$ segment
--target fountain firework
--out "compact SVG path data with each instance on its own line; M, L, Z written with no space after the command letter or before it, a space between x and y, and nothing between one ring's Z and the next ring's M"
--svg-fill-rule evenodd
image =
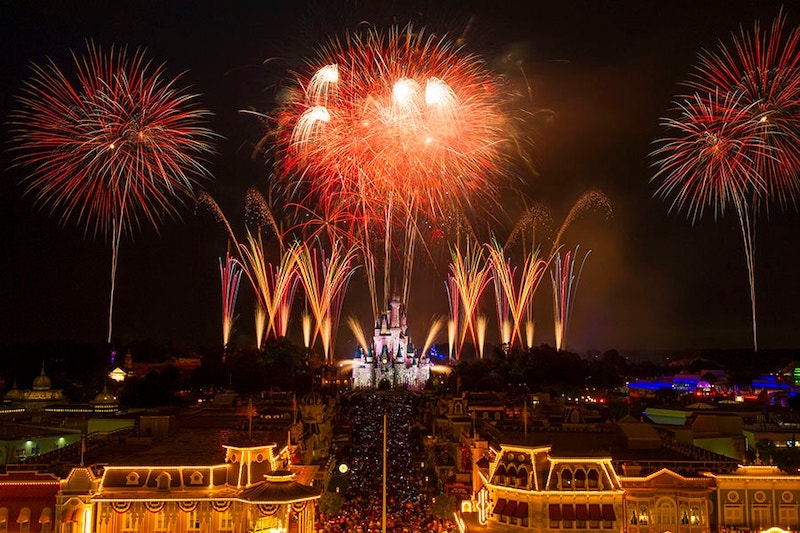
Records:
M477 334L475 326L475 320L480 298L484 290L491 280L490 271L483 253L483 247L468 241L464 254L458 247L451 247L451 257L450 270L452 274L449 285L455 288L459 298L459 302L463 311L462 320L460 327L460 338L457 338L455 348L458 360L468 331L471 335L477 353L478 346Z
M581 262L576 275L575 266L577 262L578 246L574 252L568 251L562 255L560 251L556 254L554 266L550 273L553 290L553 301L554 317L555 339L556 349L559 351L564 350L568 325L571 316L575 295L584 264L591 251L586 252Z

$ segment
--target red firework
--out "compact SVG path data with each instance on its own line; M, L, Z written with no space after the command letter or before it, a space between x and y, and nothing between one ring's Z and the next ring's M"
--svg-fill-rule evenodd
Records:
M196 105L196 97L177 86L179 78L166 79L163 65L154 67L139 49L129 56L125 47L105 53L91 42L84 57L73 56L76 74L73 80L51 61L44 66L33 65L33 73L17 99L21 107L13 113L15 164L30 170L23 180L26 193L34 194L36 203L58 214L62 224L73 220L87 232L100 233L111 242L112 251L108 338L111 343L112 319L116 270L120 240L146 220L156 227L165 217L178 217L177 206L194 196L194 187L209 174L203 165L204 157L212 153L211 142L215 135L204 125L210 113Z
M76 75L73 80L50 60L44 66L34 65L32 77L26 82L18 101L22 107L12 115L17 153L15 164L31 169L24 181L26 193L34 194L37 204L59 214L62 224L73 219L88 230L108 236L131 233L145 219L155 226L166 217L178 217L177 205L191 198L198 181L208 176L202 159L212 152L210 141L215 137L204 125L210 113L196 105L196 97L177 86L179 78L166 79L163 65L154 67L139 49L130 56L125 48L104 52L91 42L84 57L73 56Z
M295 202L312 207L322 220L344 220L342 226L361 242L375 315L379 310L374 270L378 256L384 255L384 302L389 300L391 250L403 250L398 262L405 262L402 275L403 296L407 297L407 290L421 219L441 220L452 215L476 211L491 213L498 196L500 165L512 144L512 128L502 109L503 93L497 81L475 56L465 54L453 44L407 27L384 34L373 30L351 34L320 49L315 59L308 61L308 72L296 73L296 85L276 113L277 161L282 187ZM393 231L404 236L404 244L392 236Z
M764 180L766 195L761 199L770 200L774 199L784 206L793 202L800 191L800 89L800 26L784 35L785 14L781 13L774 21L770 31L764 32L757 22L751 35L741 28L739 35L732 35L732 47L720 42L716 51L701 53L695 73L686 85L704 96L715 93L736 95L736 103L747 112L743 118L758 122L758 135L769 149L757 151L754 167Z
M748 204L751 196L765 193L764 180L755 163L765 157L768 151L759 133L758 120L751 120L752 106L741 105L740 96L729 95L723 98L716 94L709 98L693 97L677 103L678 117L663 119L662 123L669 129L672 135L659 141L660 146L653 152L658 170L651 181L658 183L656 195L672 198L671 210L684 211L695 222L707 207L713 207L715 216L724 214L726 207L733 207L738 211Z
M509 125L501 111L498 84L476 57L462 54L454 45L408 28L383 34L374 31L349 35L343 40L336 40L320 50L316 59L308 62L309 72L296 75L298 89L277 114L280 167L288 190L322 205L346 201L359 218L374 205L384 206L390 197L405 213L418 212L434 218L446 211L469 208L475 198L494 199L498 163L509 139Z

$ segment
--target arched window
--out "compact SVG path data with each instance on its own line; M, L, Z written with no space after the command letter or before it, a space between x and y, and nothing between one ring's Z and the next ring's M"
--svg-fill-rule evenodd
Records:
M599 486L599 472L595 469L590 469L587 476L588 484L588 489L597 489Z
M576 489L586 489L586 473L583 469L579 469L575 472L574 483Z
M704 522L703 513L699 506L692 506L690 510L689 517L689 521L690 525L702 525Z
M572 472L568 470L564 470L561 474L561 489L573 489L573 477Z
M656 508L657 524L666 526L675 525L677 521L676 518L676 505L670 498L662 498L657 503Z
M519 469L517 474L518 482L518 486L523 487L527 487L528 485L528 474L527 470L523 467Z
M506 481L505 479L506 484L514 484L516 481L517 474L517 470L515 466L511 465L507 470L507 476Z
M645 505L641 505L639 509L639 513L638 517L639 525L649 525L650 516L648 507Z

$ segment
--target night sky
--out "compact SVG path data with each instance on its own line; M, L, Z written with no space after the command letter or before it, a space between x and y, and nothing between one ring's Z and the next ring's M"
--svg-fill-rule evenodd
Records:
M668 202L653 196L651 144L665 132L659 125L703 48L712 48L743 25L750 30L756 18L769 25L782 5L766 0L665 1L660 0L531 2L493 1L414 2L302 1L257 2L35 2L7 1L0 3L2 151L0 195L0 345L65 340L98 343L106 339L110 246L73 226L60 227L56 218L37 210L18 184L22 171L10 168L8 115L32 62L42 64L48 56L65 70L70 70L70 49L82 53L89 38L106 48L113 44L142 47L173 76L185 71L183 82L201 95L200 102L215 114L210 127L223 137L209 166L214 178L206 187L242 236L244 197L247 187L267 188L270 167L250 154L262 134L260 122L241 110L269 111L274 105L275 87L322 43L366 21L382 29L409 22L441 35L462 36L470 20L466 49L483 57L491 70L517 79L524 71L540 114L527 125L535 171L517 175L521 191L531 200L548 205L558 223L583 192L596 188L608 195L614 211L610 218L591 210L571 225L563 240L569 246L591 251L578 286L566 344L569 350L752 348L752 334L747 277L738 220L733 212L716 221L710 213L694 225L681 214L668 213ZM117 345L141 339L174 340L193 347L221 343L218 257L226 252L226 232L214 218L190 205L182 210L183 221L165 222L158 233L147 227L122 243L117 278L114 330ZM756 240L756 285L760 348L800 348L799 213L772 205L758 216ZM422 343L430 316L447 312L443 268L418 268L409 308L412 340ZM547 279L537 292L536 343L553 343L550 285ZM355 313L368 325L371 321L366 291L356 275L346 298L344 315ZM252 298L243 282L235 341L252 345ZM788 27L800 24L800 6L788 5ZM493 319L493 304L488 297L481 308ZM338 335L342 345L351 337L343 326Z

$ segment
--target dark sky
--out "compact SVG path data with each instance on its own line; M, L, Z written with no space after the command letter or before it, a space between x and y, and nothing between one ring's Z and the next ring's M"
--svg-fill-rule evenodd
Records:
M42 63L48 56L68 70L70 50L83 51L87 37L106 47L114 43L144 48L173 75L187 70L184 80L202 95L201 102L216 114L211 127L224 137L210 166L215 179L206 186L239 231L246 188L266 188L270 168L249 156L261 133L259 122L239 110L269 111L275 85L319 44L365 21L381 28L409 22L458 37L472 18L466 46L499 72L528 78L536 107L548 111L549 121L531 120L529 131L537 174L519 175L529 200L547 204L560 222L583 191L600 188L614 206L611 219L590 211L570 226L563 243L591 250L576 295L566 346L571 350L748 348L753 345L747 279L738 221L732 212L716 222L710 215L693 225L682 215L668 213L666 201L652 197L650 143L664 133L658 124L695 63L698 52L759 19L770 24L781 4L763 0L666 1L661 0L528 2L490 1L417 2L303 1L256 2L176 1L164 2L0 2L2 147L9 143L7 118L31 62ZM21 172L9 169L8 153L3 152L0 190L0 344L63 340L102 342L106 334L110 246L37 210L18 184ZM225 253L226 237L219 223L187 206L181 222L166 222L158 235L148 227L122 243L117 280L114 330L118 345L136 339L177 340L188 345L213 345L220 337L220 296L217 257ZM774 207L759 216L756 240L756 281L760 348L800 348L799 214ZM419 269L410 304L412 335L421 344L428 317L447 311L442 279L430 269ZM549 280L538 292L536 343L553 343ZM252 339L252 300L243 284L237 338L244 345ZM345 314L355 309L368 324L365 289L356 281L347 296ZM790 27L800 22L800 8L787 7ZM489 315L494 310L488 298L483 307Z

